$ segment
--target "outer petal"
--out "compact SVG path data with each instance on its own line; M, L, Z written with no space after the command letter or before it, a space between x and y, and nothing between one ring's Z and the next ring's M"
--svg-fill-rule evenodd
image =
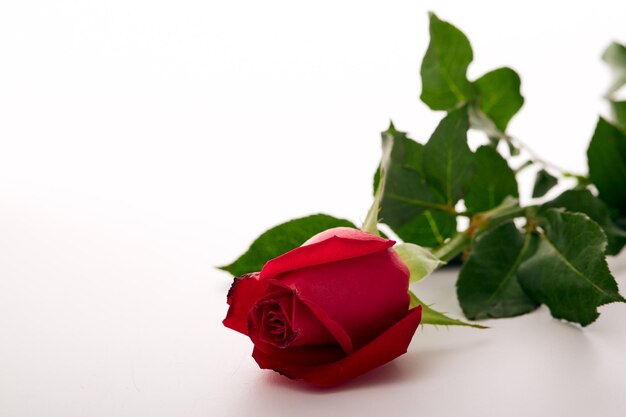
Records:
M230 306L225 319L223 321L224 325L243 334L248 335L248 314L257 301L263 297L267 290L270 283L258 280L258 273L252 273L235 279L228 293L227 301Z
M409 304L408 288L409 282L409 271L392 249L386 250L365 256L304 268L281 275L280 282L297 293L299 298L312 308L320 320L324 321L322 315L335 322L349 335L355 350L366 344L406 315ZM341 343L345 348L347 344Z
M408 312L406 316L371 342L343 359L329 364L318 366L305 366L277 360L255 347L252 355L261 368L274 370L292 378L301 379L311 384L328 387L340 384L365 373L392 360L405 353L416 330L421 320L421 305Z
M268 279L273 278L282 273L308 267L362 256L382 251L394 245L394 241L381 238L377 236L354 229L346 228L334 228L321 233L313 237L303 245L267 262L260 273L260 279Z
M320 242L334 236L354 240L372 240L381 241L388 240L379 236L369 233L363 231L358 229L347 227L335 227L337 228L332 228L319 233L308 239L302 246Z

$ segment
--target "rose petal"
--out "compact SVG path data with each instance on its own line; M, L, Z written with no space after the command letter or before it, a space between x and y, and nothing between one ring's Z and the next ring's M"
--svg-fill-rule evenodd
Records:
M317 345L336 345L338 341L337 332L333 331L335 329L329 329L328 324L323 321L308 305L303 302L293 294L293 304L292 328L298 335L289 346L291 347ZM343 337L348 339L348 343L350 344L349 336L342 330L338 337Z
M308 304L322 322L329 322L321 317L320 311L348 334L355 349L363 345L398 321L406 314L409 304L408 288L409 282L409 271L391 248L383 251L364 256L297 270L281 275L279 281L297 293L299 298ZM336 335L343 347L347 345Z
M381 238L355 229L343 228L337 228L328 230L310 239L309 243L288 252L267 262L260 273L260 279L268 279L273 278L282 273L308 267L366 255L382 251L394 245L394 241Z
M354 240L367 240L382 241L387 241L387 239L382 238L382 237L353 228L347 227L335 227L337 228L332 228L319 233L310 238L304 243L301 245L303 246L319 242L335 236L338 237Z
M306 365L293 362L286 362L272 356L255 347L253 357L262 369L272 369L291 378L302 379L311 384L328 387L340 384L363 374L392 360L405 353L416 330L421 320L422 308L418 306L408 312L406 316L368 344L345 358L325 365L315 366Z
M312 302L299 298L299 301L307 307L314 314L316 318L334 338L346 354L352 353L354 348L353 345L352 340L343 327L338 323L330 318L327 313Z
M346 357L345 353L338 345L320 346L309 346L293 347L282 349L276 347L257 340L254 344L254 351L253 356L257 354L272 358L276 361L282 363L297 363L305 367L311 367L318 366L330 363L334 363Z
M248 314L254 305L266 292L270 283L258 280L258 273L252 274L247 274L234 280L227 297L227 302L230 307L223 322L225 326L248 336Z

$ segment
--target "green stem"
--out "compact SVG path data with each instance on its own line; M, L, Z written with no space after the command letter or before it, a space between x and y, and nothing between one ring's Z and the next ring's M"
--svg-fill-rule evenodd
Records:
M456 234L442 245L431 252L445 263L452 259L470 246L472 239L484 232L516 218L527 216L529 212L533 210L534 206L527 207L523 208L518 205L518 200L511 198L507 198L499 206L489 211L477 214L473 217L472 222L467 230Z
M471 240L470 236L463 232L459 232L450 239L445 243L438 248L434 249L432 252L436 257L445 262L449 261L470 246Z

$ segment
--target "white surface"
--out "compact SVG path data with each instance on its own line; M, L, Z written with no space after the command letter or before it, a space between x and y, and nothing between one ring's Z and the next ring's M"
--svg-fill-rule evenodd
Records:
M349 2L176 2L136 1L22 1L0 3L0 362L0 417L372 415L481 416L622 416L626 407L626 305L602 306L600 320L584 330L551 319L545 308L520 318L490 322L491 330L428 329L418 332L407 356L333 392L312 390L256 368L247 339L221 326L229 277L211 267L234 259L260 231L286 219L320 211L361 221L370 202L370 177L379 156L379 133L392 117L398 126L424 141L440 117L419 103L419 63L427 44L427 12L430 8L465 31L474 45L475 63L469 68L472 78L495 66L510 65L522 74L526 104L510 130L545 156L574 171L585 171L584 150L594 127L608 73L597 57L612 38L624 39L625 2L509 4L495 1ZM458 317L451 272L440 272L419 286L420 296ZM622 289L626 286L625 256L611 262Z

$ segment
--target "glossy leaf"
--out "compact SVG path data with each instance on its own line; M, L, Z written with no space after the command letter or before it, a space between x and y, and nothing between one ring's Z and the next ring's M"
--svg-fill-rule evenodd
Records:
M600 198L608 204L621 212L622 216L626 217L626 133L600 117L587 152L589 171L589 178L599 191Z
M396 130L393 126L382 134L384 142L392 142L389 161L381 203L380 220L392 228L397 235L405 241L428 247L439 245L456 231L456 217L448 212L454 208L446 206L444 198L430 185L426 181L424 177L423 158L424 146L408 138L405 133ZM378 180L374 178L375 186L380 180L380 174Z
M421 246L432 248L442 245L445 241L456 233L457 229L457 220L455 215L447 211L435 210L424 210L423 212L407 222L399 226L397 225L392 229L403 241L416 243Z
M588 216L602 227L607 236L608 242L606 253L612 255L619 253L626 243L626 231L615 224L611 218L609 210L605 203L596 197L588 189L579 189L577 190L569 190L564 192L553 200L543 204L542 209L557 208L564 208L569 211L582 213Z
M553 176L543 169L537 172L535 179L532 196L534 198L538 198L543 196L558 183L558 179Z
M435 14L430 13L430 42L421 66L422 91L420 99L433 110L450 110L458 107L468 102L474 95L474 89L472 85L467 79L467 69L473 58L473 53L468 39L462 32L449 23L439 19Z
M536 301L547 305L554 317L578 323L585 326L595 321L599 314L596 307L609 303L626 300L618 293L618 287L608 268L605 258L606 237L599 225L584 214L564 212L557 209L549 209L539 221L540 231L537 249L531 257L522 263L518 271L519 280L525 292Z
M475 174L469 183L464 197L466 208L471 212L482 212L493 208L499 205L507 196L518 197L518 188L515 174L506 161L492 146L483 146L478 148L475 154L476 164L476 170Z
M263 233L251 244L250 248L233 263L218 268L230 273L236 277L247 273L260 271L266 262L299 246L316 234L334 227L355 227L351 222L323 214L317 214L292 220L272 228Z
M505 132L507 126L512 117L517 113L524 103L524 99L520 91L521 81L519 75L513 70L507 67L503 67L489 72L478 79L474 82L477 92L480 110L492 120L497 128L502 132Z
M457 285L457 293L460 304L466 317L473 320L491 318L511 317L525 314L537 308L539 304L530 298L524 291L518 281L518 269L523 260L527 259L534 249L531 234L520 232L513 223L506 223L484 233L474 243L468 259L461 269Z
M465 187L473 175L475 168L474 154L470 150L467 144L467 131L469 127L467 108L464 107L449 113L439 124L428 142L424 147L424 172L429 184L433 184L444 197L446 204L453 207L463 195Z

